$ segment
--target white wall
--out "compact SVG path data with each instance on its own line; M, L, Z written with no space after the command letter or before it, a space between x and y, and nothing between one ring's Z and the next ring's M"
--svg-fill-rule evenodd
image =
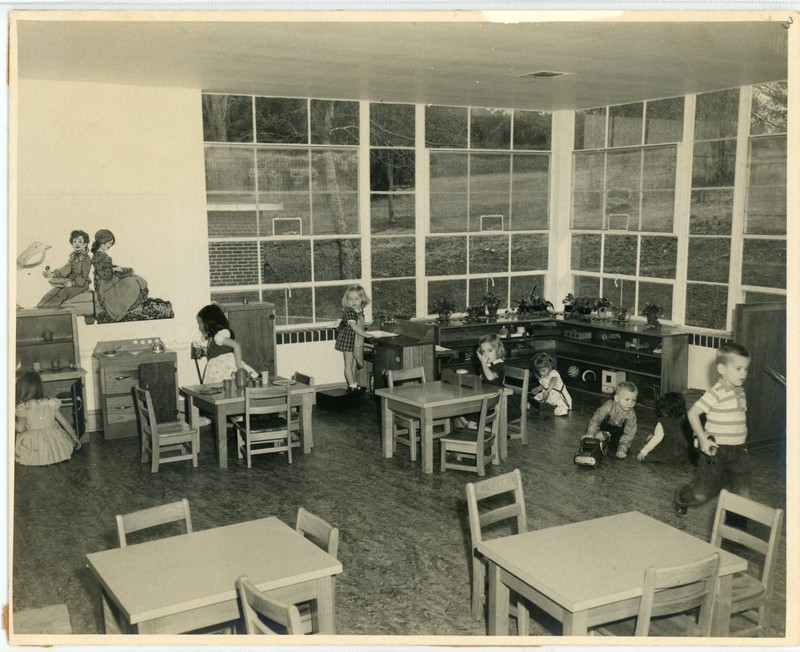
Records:
M196 373L188 352L188 343L199 337L194 314L208 301L209 291L201 102L199 90L140 87L70 82L20 81L17 109L19 118L16 168L18 181L16 213L12 204L11 221L17 223L16 245L12 233L11 260L35 239L51 245L45 264L60 266L65 264L70 250L68 240L70 231L79 227L93 236L98 229L107 228L114 232L117 242L109 252L116 264L131 267L148 282L151 297L172 301L175 319L87 325L79 317L79 333L82 365L88 370L88 409L95 409L91 355L98 341L158 336L178 352L178 381L184 384L196 381ZM26 307L34 306L50 287L41 276L43 266L20 272L16 281L17 303Z
M716 349L709 347L705 347L690 345L688 349L688 387L698 389L704 390L712 386L718 378L715 361Z

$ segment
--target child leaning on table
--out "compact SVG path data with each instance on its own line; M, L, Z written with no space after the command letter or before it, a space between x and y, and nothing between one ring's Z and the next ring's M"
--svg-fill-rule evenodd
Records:
M235 341L233 332L223 309L217 304L210 304L203 307L197 314L197 322L200 330L207 342L206 353L208 361L203 379L203 384L213 384L231 378L234 373L240 369L246 369L251 378L257 378L258 374L253 368L243 361L241 345Z
M622 381L616 385L614 397L603 404L596 410L588 425L587 430L581 439L598 439L609 453L621 459L627 457L627 452L636 434L637 428L637 420L634 408L637 399L638 391L636 385L628 381Z
M667 392L656 401L656 412L659 419L652 434L637 456L637 461L657 462L673 464L678 464L690 461L689 446L686 434L688 423L686 417L686 404L684 395L678 392Z
M482 383L504 387L505 377L505 364L504 359L506 352L501 338L496 334L488 334L480 337L475 354L480 367L480 374ZM521 397L515 393L506 397L507 422L511 422L521 417ZM473 429L477 428L477 422L481 416L478 412L464 416L462 420L466 420L466 426Z
M746 497L750 497L751 473L747 448L746 399L742 385L748 374L750 359L748 351L742 346L733 342L727 342L717 349L716 366L720 378L688 411L687 416L702 455L692 481L676 490L673 496L673 511L680 517L686 516L689 506L698 506L717 495L727 479L733 493ZM700 417L706 415L705 427Z

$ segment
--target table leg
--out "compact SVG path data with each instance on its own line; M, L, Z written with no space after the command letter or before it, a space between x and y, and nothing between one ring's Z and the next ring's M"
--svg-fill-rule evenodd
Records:
M110 635L123 634L122 629L121 629L114 610L109 602L105 591L102 591L102 602L104 623L105 633Z
M433 424L432 411L429 409L423 409L420 416L421 458L422 469L425 474L433 474Z
M508 636L508 629L510 592L508 586L502 582L500 568L492 560L488 560L488 595L487 599L488 605L488 634L491 636Z
M186 415L189 426L196 429L199 429L199 409L194 405L192 396L188 395L185 395L186 399ZM198 442L197 453L200 454L200 439L198 436Z
M227 456L227 412L221 404L217 409L215 420L215 424L218 464L219 468L227 468L228 463Z
M310 454L313 447L312 409L312 394L306 392L302 399L302 420L301 424L302 432L301 434L304 454Z
M733 576L729 574L724 576L719 577L717 585L717 593L712 616L712 628L711 635L717 637L725 637L729 636L730 630L730 619L732 600L732 590Z
M505 460L508 454L507 447L508 447L507 424L507 397L504 392L501 397L500 408L499 441L499 455L501 460Z
M389 406L387 397L381 397L381 413L382 435L382 452L384 458L392 458L392 442L393 420L393 413Z
M587 611L571 612L564 610L563 627L563 636L584 636L588 635L587 617L588 615Z
M316 579L316 617L317 621L313 630L321 634L335 634L334 580L332 576Z

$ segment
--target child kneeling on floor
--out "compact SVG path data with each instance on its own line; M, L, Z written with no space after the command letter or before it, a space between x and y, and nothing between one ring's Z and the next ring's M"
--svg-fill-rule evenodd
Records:
M540 352L533 357L533 365L534 377L538 381L538 385L532 389L530 393L537 407L546 404L553 406L555 416L566 416L572 408L572 399L559 373L555 368L553 358L545 352Z
M613 454L619 459L625 458L637 431L637 420L634 408L639 390L633 382L623 381L616 385L614 397L603 404L596 410L588 425L587 430L581 439L598 439L601 443L604 454Z

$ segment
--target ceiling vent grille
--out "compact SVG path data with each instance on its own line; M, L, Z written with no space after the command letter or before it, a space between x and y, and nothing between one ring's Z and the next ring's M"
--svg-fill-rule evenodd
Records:
M538 71L519 75L519 77L549 78L557 77L567 75L574 74L562 72L541 70L542 71Z

